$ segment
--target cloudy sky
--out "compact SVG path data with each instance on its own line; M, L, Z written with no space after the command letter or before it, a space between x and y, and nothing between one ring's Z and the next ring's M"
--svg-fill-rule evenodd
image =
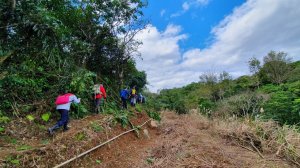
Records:
M192 82L198 82L201 73L211 71L218 73L224 71L229 72L234 78L249 73L247 62L253 56L261 60L271 50L287 52L290 57L295 61L299 60L300 56L300 0L222 0L165 0L161 1L153 0L148 0L149 5L144 11L145 16L150 22L146 29L138 34L136 38L144 43L139 49L143 59L137 59L137 65L138 69L146 71L149 83L148 87L150 91L155 92L160 89L179 87L186 85Z

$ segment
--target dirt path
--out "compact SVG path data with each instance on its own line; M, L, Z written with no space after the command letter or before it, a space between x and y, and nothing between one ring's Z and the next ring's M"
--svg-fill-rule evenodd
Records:
M179 116L171 112L164 112L162 115L162 121L160 127L157 129L148 129L150 133L150 139L144 138L138 139L132 134L122 138L110 145L110 148L106 147L96 152L82 160L80 166L85 167L116 167L129 168L136 167L142 168L146 167L165 168L183 167L190 168L202 167L206 168L213 167L217 168L222 167L252 167L260 168L265 167L296 167L270 155L265 155L265 159L260 158L258 154L237 146L232 146L226 139L222 139L220 135L216 134L216 130L212 127L210 122L206 120L200 120L198 115L187 115Z

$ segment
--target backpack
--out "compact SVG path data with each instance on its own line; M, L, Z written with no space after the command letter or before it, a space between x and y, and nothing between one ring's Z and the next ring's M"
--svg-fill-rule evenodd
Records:
M94 93L94 94L98 95L96 94L101 94L100 86L101 85L98 84L94 85L93 89Z
M69 103L69 97L72 95L74 95L70 93L66 93L68 94L60 95L56 98L55 104L58 105Z

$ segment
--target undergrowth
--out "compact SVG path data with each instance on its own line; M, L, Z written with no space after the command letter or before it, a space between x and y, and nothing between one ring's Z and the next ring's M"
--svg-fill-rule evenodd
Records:
M287 159L289 161L298 166L300 166L300 137L299 128L295 126L284 125L282 126L273 121L264 122L258 119L254 120L249 117L242 119L227 121L222 120L218 120L218 122L214 122L216 127L217 132L226 138L232 141L233 143L246 148L251 149L255 152L261 153L262 158L264 154L271 154L278 157Z

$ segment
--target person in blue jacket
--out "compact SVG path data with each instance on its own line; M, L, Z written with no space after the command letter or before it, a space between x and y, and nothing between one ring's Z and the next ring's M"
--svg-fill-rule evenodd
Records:
M120 93L120 95L122 102L122 107L123 109L127 109L127 101L128 99L130 94L129 93L128 89L126 88L124 89L122 89Z
M67 126L69 119L69 112L71 104L72 103L76 103L76 104L80 103L80 98L78 98L73 94L65 92L67 91L62 91L60 95L65 95L69 97L69 101L67 103L63 104L56 105L56 110L60 113L61 117L59 121L52 127L48 129L49 134L52 135L53 135L54 131L62 126L64 127L64 131L66 131L68 130L68 126Z

